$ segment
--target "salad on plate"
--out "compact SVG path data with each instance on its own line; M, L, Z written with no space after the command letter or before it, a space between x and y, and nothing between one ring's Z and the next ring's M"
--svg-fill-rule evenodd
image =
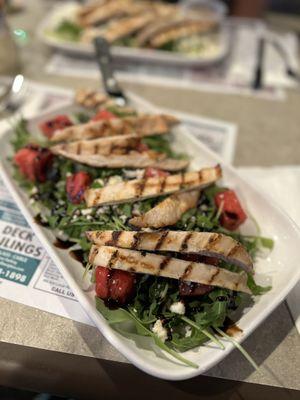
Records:
M180 122L172 115L140 113L130 106L119 107L113 99L92 90L83 89L77 92L75 99L81 110L42 121L38 126L39 134L33 134L26 120L21 120L16 124L12 141L14 152L11 161L14 167L14 177L29 196L29 201L36 214L36 221L54 232L59 245L82 262L84 279L90 279L95 291L95 306L112 327L121 334L133 339L138 335L151 337L156 345L179 361L191 367L198 367L181 353L210 343L223 350L223 338L232 341L256 368L255 362L233 337L242 333L237 324L240 315L250 306L253 296L261 295L271 288L257 285L255 281L255 260L262 248L273 249L273 240L256 235L243 234L240 229L247 219L253 219L235 191L222 183L222 169L220 165L206 166L195 171L189 169L189 157L172 147L172 130Z
M142 0L113 0L103 1L99 0L91 4L77 5L69 5L70 12L66 15L61 15L54 24L46 33L62 41L84 44L90 44L96 36L101 36L114 46L150 49L183 54L190 57L205 56L209 57L218 54L220 45L220 25L219 16L208 6L203 5L196 10L184 9L178 5Z

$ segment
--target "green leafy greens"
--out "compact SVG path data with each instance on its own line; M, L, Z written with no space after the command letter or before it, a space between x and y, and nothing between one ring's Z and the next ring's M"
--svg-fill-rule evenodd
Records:
M239 349L240 345L225 334L231 316L239 306L247 301L247 295L226 289L216 288L201 296L182 299L177 280L147 275L137 276L134 298L125 306L111 311L100 299L96 297L96 306L103 316L117 331L130 338L137 334L152 338L158 347L168 353L179 361L191 367L198 368L195 364L183 357L180 353L204 344L209 339L223 350L224 346L217 335L218 334L227 340L231 340ZM86 209L85 204L72 204L68 199L66 191L66 181L68 176L79 171L86 171L93 180L91 188L102 188L112 176L126 177L126 169L94 168L57 156L48 172L47 181L43 183L31 183L15 168L15 178L28 193L40 213L41 219L45 225L79 245L84 254L84 259L87 260L91 244L85 237L86 230L130 230L135 229L128 223L134 212L145 213L163 200L166 196L130 203ZM183 214L180 220L169 229L204 232L217 232L229 235L243 244L252 257L256 257L261 248L273 249L273 243L271 239L258 236L247 236L237 232L228 231L219 224L220 210L215 206L214 196L225 188L213 185L201 191L201 197L197 206ZM15 127L15 134L11 141L15 152L32 142L48 146L47 140L32 137L23 118ZM184 157L172 150L169 140L163 135L145 137L142 141L154 150L166 153L168 157L179 158ZM254 295L260 295L268 291L271 287L262 287L256 284L252 275L248 275L248 286ZM158 320L162 321L163 327L168 331L168 338L165 343L153 331L153 326ZM184 301L184 316L171 311L171 303ZM240 271L237 267L222 261L220 266L234 272ZM89 114L81 113L74 116L80 123L89 119ZM247 359L256 367L254 362L244 349L240 349ZM113 110L121 117L128 115L120 110ZM88 263L84 273L85 278L90 268ZM130 322L132 329L127 329Z

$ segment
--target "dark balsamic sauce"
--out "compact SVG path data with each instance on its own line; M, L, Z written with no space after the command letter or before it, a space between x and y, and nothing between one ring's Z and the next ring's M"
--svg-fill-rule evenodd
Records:
M237 336L243 332L244 331L240 328L238 326L235 322L230 319L231 318L226 317L224 324L224 330L226 334L232 337Z
M73 242L66 240L62 240L58 238L56 238L55 242L52 244L56 247L62 249L67 249L73 246L74 246L74 242Z
M36 223L41 226L46 227L48 226L48 223L42 220L41 214L37 214L34 218L35 223Z
M84 251L79 249L77 250L71 250L69 253L72 258L79 262L84 266L85 262L84 264Z
M107 298L109 299L105 299L104 302L105 306L111 310L115 310L119 308L120 308L121 304L117 301L111 298Z

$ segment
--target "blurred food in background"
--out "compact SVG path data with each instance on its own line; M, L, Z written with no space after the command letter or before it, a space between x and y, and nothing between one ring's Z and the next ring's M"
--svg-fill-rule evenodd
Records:
M62 40L81 43L91 43L95 37L102 36L110 43L117 46L154 49L180 53L191 56L195 56L215 50L218 45L218 35L224 11L224 6L221 12L207 2L202 2L195 7L195 1L184 2L184 6L160 2L133 0L99 0L94 2L81 5L74 5L73 11L59 20L52 32L47 33L53 35Z

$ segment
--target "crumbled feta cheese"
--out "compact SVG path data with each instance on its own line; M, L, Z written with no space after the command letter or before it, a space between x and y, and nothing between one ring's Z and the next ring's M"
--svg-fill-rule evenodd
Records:
M91 215L89 215L85 218L90 221L94 219L93 218Z
M101 206L103 207L99 207L96 212L97 215L99 215L107 213L109 211L109 207L107 206Z
M88 209L83 209L81 210L81 214L85 216L88 215L92 214L93 210L92 208L86 208Z
M31 198L30 197L29 204L32 205L35 203L35 199Z
M111 176L108 180L107 184L110 185L112 185L122 182L122 180L121 176L117 175L113 176Z
M122 215L119 217L122 222L125 223L127 219L126 215Z
M174 303L170 305L170 311L177 314L184 315L185 313L185 304L184 306L183 302L179 301Z
M168 333L166 328L164 328L161 320L159 318L155 323L152 328L152 332L158 336L158 338L164 342L165 342L168 337Z
M30 190L30 195L34 195L34 194L38 193L38 190L36 186L32 186L34 187Z
M135 178L140 179L143 177L144 173L144 169L137 169L135 170L124 170L124 175L125 173L126 178L133 179Z
M145 232L150 232L154 231L150 228L147 227L145 228L140 229Z
M71 221L72 222L73 222L79 217L77 215L73 215Z
M95 182L103 186L104 186L104 180L100 178L96 179L93 181Z
M185 329L185 337L190 337L192 334L192 328L190 326L186 326Z
M68 177L72 176L72 173L71 172L67 172L66 175L66 177Z

